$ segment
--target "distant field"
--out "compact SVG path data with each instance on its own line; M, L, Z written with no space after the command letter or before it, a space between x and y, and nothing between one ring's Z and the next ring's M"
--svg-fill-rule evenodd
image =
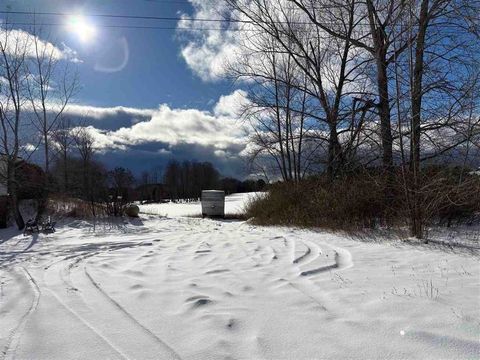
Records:
M158 215L170 217L193 216L201 216L201 204L198 200L197 202L179 203L173 203L173 202L153 204L139 205L141 213L154 215ZM225 197L225 215L233 215L243 213L244 208L246 203L249 199L260 195L260 193L243 193L239 194L233 194Z

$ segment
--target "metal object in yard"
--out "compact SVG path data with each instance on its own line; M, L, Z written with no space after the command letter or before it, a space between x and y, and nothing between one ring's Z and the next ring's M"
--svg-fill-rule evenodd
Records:
M24 232L24 236L29 235L35 233L41 233L39 232L48 233L53 233L57 230L55 228L56 222L51 221L50 217L48 217L48 220L42 222L38 222L34 219L29 219L25 224Z
M202 217L208 216L209 217L225 217L225 192L222 190L203 190L201 197L202 213Z

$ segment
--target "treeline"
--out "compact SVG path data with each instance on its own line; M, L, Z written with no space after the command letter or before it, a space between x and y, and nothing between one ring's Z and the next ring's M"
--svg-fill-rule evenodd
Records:
M164 182L169 195L170 199L174 200L181 199L197 199L201 196L201 191L205 189L214 189L218 186L220 178L219 172L215 169L211 163L207 162L193 162L187 161L180 163L176 161L170 161L166 167L164 175Z
M142 188L156 189L165 194L164 198L167 198L173 201L180 200L198 200L201 196L201 190L216 189L223 190L228 194L242 192L251 192L264 190L266 183L262 180L254 180L248 179L243 181L230 177L222 178L218 170L209 162L196 162L188 161L180 162L173 160L168 163L162 176L163 182L160 189L156 183L149 183L147 179L154 179L158 168L153 168L151 177L146 173L141 174ZM150 199L140 199L144 201Z
M134 201L146 202L175 201L181 200L194 201L200 199L202 190L215 189L224 190L228 194L243 192L255 192L265 190L266 184L264 180L256 180L248 179L244 181L229 177L224 178L211 162L181 161L171 160L163 170L161 166L155 166L149 171L143 171L138 178L127 168L119 167L109 170L101 163L94 159L93 152L89 155L82 157L81 151L74 145L65 157L57 156L53 159L48 186L49 194L59 194L67 197L81 199L90 204L91 211L93 216L99 204L112 205L113 215L118 215L116 209ZM41 168L35 165L24 165L28 172L22 171L21 199L33 198L41 199L44 195L46 181L45 174ZM82 151L86 149L84 142L94 140L88 137L80 141Z

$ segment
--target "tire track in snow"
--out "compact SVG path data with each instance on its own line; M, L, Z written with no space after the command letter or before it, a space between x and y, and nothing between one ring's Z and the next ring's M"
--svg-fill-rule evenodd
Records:
M168 358L173 359L181 359L181 357L177 354L173 348L172 348L162 340L149 329L141 323L122 306L116 301L106 293L106 292L92 277L87 270L85 265L84 272L86 276L91 283L115 308L126 316L130 321L141 329L151 340L155 341L159 345L164 348L164 352L169 357L162 357L162 359Z
M301 241L305 246L307 249L302 255L296 258L293 262L295 264L301 265L305 265L310 263L316 260L322 253L322 252L319 246L309 241ZM297 241L296 240L295 243L295 247L297 243Z
M275 236L270 238L269 240L271 247L275 254L277 260L289 261L292 264L295 260L295 241L293 240L287 239L287 237L282 235L278 235L280 236ZM282 240L283 247L280 250L274 246L279 245L277 241Z
M298 291L302 293L302 294L310 299L319 305L324 311L329 312L332 310L328 308L327 308L325 304L325 299L323 298L319 299L317 295L312 294L302 286L295 282L289 281L289 285Z
M301 255L294 260L293 263L296 264L300 262L311 253L311 248L309 247L307 247L307 250Z
M321 291L310 279L310 275L318 274L322 272L334 270L338 271L346 269L353 266L352 256L348 250L322 242L321 243L293 238L287 235L270 237L269 242L272 252L278 255L279 263L273 262L266 264L269 269L268 276L287 280L287 284L307 298L317 304L323 310L334 316L340 315L343 311L332 301L322 295ZM298 268L309 264L314 266L314 263L319 261L323 252L321 246L334 251L335 255L334 264L319 266L299 273ZM304 252L300 256L296 250L298 241L305 246ZM240 245L240 250L243 250L244 255L254 261L256 260L246 251Z
M39 288L36 282L27 270L23 267L21 267L23 274L27 280L30 286L33 291L33 298L30 306L26 313L22 317L18 325L12 332L10 335L4 350L1 355L2 355L1 359L14 359L20 340L25 328L26 324L28 320L32 314L37 308L40 300L41 293Z
M70 281L70 271L82 261L90 257L98 255L99 252L90 253L82 252L81 253L70 255L55 261L47 265L44 269L46 271L51 269L54 270L56 266L60 266L64 262L68 260L74 260L65 268L61 268L58 273L62 282L68 286L66 290L73 290L78 291ZM122 358L127 360L130 358L111 342L102 333L89 323L86 319L70 306L50 288L46 285L46 289L60 305L64 308L105 343L109 347ZM67 273L66 275L62 275L62 271ZM65 277L68 277L68 282Z
M282 272L280 273L276 270L271 274L279 277L281 279L285 279L287 284L320 307L324 311L330 313L332 306L326 304L329 302L317 292L311 290L313 284L311 284L307 278L298 278L297 266L306 265L316 260L322 252L319 246L311 242L307 242L302 240L289 239L288 236L276 237L270 240L281 238L283 239L283 253L281 257L284 261L283 264L286 266L281 268ZM305 250L300 256L296 256L297 241L301 241L302 244L305 245Z
M303 276L307 276L321 273L327 271L334 270L344 270L353 267L353 263L351 253L346 249L330 245L331 244L321 243L325 246L331 248L335 252L334 263L329 265L326 265L301 272L300 275Z
M78 265L88 258L105 253L121 249L131 248L133 246L101 246L97 252L75 254L52 264L47 269L59 278L53 280L52 284L59 280L67 286L67 290L76 290L61 296L47 285L47 289L57 301L101 339L123 359L135 359L139 357L169 359L181 359L178 354L148 329L140 323L119 304L105 293L87 272L85 266L81 272ZM72 279L71 274L84 273L82 284L91 284L91 292L75 283ZM72 273L73 269L79 270ZM146 335L149 340L144 340ZM71 260L65 264L66 260ZM107 309L104 308L107 303Z
M286 268L286 273L281 277L287 280L290 286L321 307L325 311L329 313L333 316L337 316L343 312L336 304L321 294L321 292L314 283L310 281L309 276L333 270L337 271L343 270L353 266L351 254L348 250L322 242L321 243L303 240L289 239L289 236L283 236L285 253L290 255L292 260L290 263L291 266ZM321 245L335 252L335 259L333 264L314 267L311 269L298 272L298 268L309 264L313 265L321 259L322 250ZM298 249L298 240L307 248L299 256L295 249ZM274 275L281 276L277 271ZM280 238L276 236L274 239Z
M50 293L57 301L61 305L73 315L88 328L100 338L111 348L120 356L125 359L130 359L124 353L113 344L94 327L79 314L62 300L52 289L46 288Z

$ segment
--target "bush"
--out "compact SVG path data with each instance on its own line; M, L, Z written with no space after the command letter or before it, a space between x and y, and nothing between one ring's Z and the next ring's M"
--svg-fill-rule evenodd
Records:
M355 229L375 226L379 223L386 223L391 211L384 202L382 185L374 179L360 175L335 180L332 184L322 177L305 180L298 183L279 183L271 186L266 196L254 199L247 207L247 215L254 218L255 223L262 224L292 225L306 227L321 227L335 229Z
M411 222L405 184L398 179L402 179L401 168L393 177L398 181L391 185L390 194L386 196L387 177L375 169L369 169L337 178L333 181L328 181L324 175L294 183L278 183L270 186L269 192L265 196L256 198L248 204L246 211L248 217L255 219L252 221L260 225L290 225L304 227L319 227L331 229L351 231L382 226L405 226ZM447 225L454 223L471 222L480 212L480 175L460 175L456 169L442 167L427 167L422 170L421 185L421 198L424 215L423 224L441 223Z
M426 199L426 207L430 212L430 219L432 223L449 226L455 224L470 224L478 220L480 216L480 176L474 173L469 173L456 168L437 168L431 169L427 175L428 178L436 180L432 190L428 192Z
M92 205L90 202L81 199L68 197L59 195L51 196L48 203L45 215L49 215L57 218L61 218L65 217L81 219L88 219L93 218ZM96 216L104 217L107 216L106 207L102 204L94 203Z

